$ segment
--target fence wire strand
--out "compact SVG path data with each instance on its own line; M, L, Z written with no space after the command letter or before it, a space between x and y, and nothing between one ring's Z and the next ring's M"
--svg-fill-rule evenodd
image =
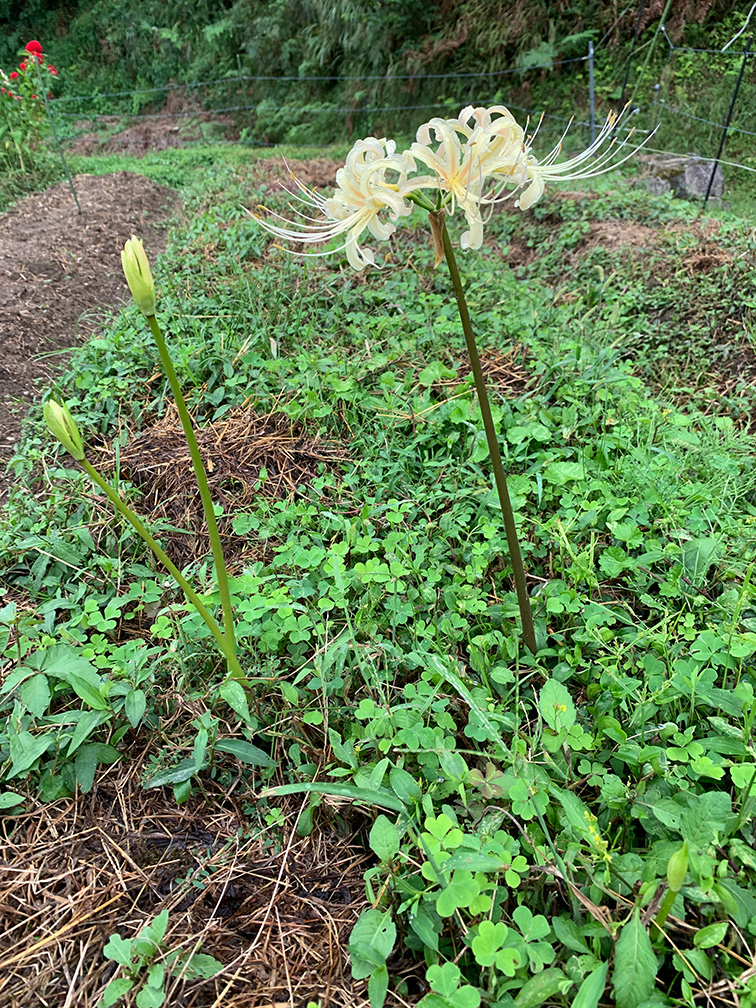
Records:
M332 75L289 76L285 75L246 75L218 78L188 83L159 85L147 88L82 96L65 96L55 100L59 103L64 102L100 100L106 98L125 97L224 84L258 81L265 82L273 82L306 83L312 81L329 81L335 84L350 81L361 83L367 81L381 81L387 83L402 80L420 81L424 80L461 79L489 79L516 74L523 74L542 69L553 70L555 64L562 65L588 61L587 55L573 58L555 60L547 64L509 68L493 71L467 72L436 74Z

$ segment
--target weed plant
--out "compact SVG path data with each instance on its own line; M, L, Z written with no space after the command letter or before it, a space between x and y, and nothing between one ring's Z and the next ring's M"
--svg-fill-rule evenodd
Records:
M232 577L240 658L262 678L249 703L241 690L217 691L223 679L206 626L171 590L127 525L112 520L76 470L63 463L33 420L13 466L26 485L13 496L0 526L3 656L0 802L10 820L33 799L51 801L96 787L98 767L130 759L135 741L154 735L161 742L140 772L145 786L172 788L178 803L243 773L251 795L269 809L287 788L309 794L299 830L322 828L325 793L370 805L368 899L349 942L352 969L377 1007L391 987L408 999L393 967L399 956L416 957L427 973L423 1008L548 1005L593 1007L613 996L619 1008L700 1003L701 994L724 982L748 1006L755 996L749 970L756 931L754 702L756 511L753 441L724 395L712 411L704 395L676 387L677 376L690 377L687 340L706 344L711 297L748 278L748 228L723 214L715 243L733 258L702 278L662 265L689 243L682 210L668 200L620 189L553 202L529 223L504 213L494 217L492 247L461 262L484 359L519 344L526 350L527 383L492 402L537 618L538 656L522 653L504 531L447 276L433 271L423 219L402 233L385 274L357 276L337 257L312 263L285 259L243 215L256 169L236 160L195 175L188 219L154 268L189 409L201 425L246 404L262 413L275 408L309 430L347 444L352 461L336 474L324 471L287 501L266 500L232 514L235 534L264 545L261 558ZM167 395L134 308L127 308L105 332L77 351L57 390L90 438L118 446L167 409ZM596 220L659 228L660 259L582 244ZM168 710L161 694L170 681L195 702L186 718ZM501 260L515 241L539 251L531 263L510 271ZM218 606L206 563L191 571L208 606ZM125 979L141 983L155 964L134 960L129 950ZM186 172L181 153L163 155L164 171ZM138 492L121 479L118 490L138 506Z

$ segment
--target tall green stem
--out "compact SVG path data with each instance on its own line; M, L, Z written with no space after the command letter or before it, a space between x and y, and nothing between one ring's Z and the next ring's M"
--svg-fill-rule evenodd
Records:
M81 459L80 464L92 480L106 495L115 508L126 518L158 559L169 572L184 593L188 601L192 604L211 632L227 662L231 676L245 686L249 685L233 649L229 647L229 643L217 622L186 579L157 542L146 526L131 508L126 504L109 484L86 459Z
M498 442L479 356L462 284L453 249L446 225L443 221L441 229L444 253L450 273L465 338L486 436L505 528L525 643L532 654L537 651L534 627L514 515L509 495Z
M190 417L162 332L155 316L150 314L147 320L158 349L162 364L172 391L189 449L200 494L211 545L221 603L224 635L228 645L228 652L236 662L236 647L234 621L228 578L221 542L206 473L200 454Z

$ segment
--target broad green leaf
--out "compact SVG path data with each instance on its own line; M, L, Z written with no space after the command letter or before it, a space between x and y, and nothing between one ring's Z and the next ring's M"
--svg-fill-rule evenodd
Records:
M541 715L548 726L555 731L567 730L575 724L576 716L576 711L574 703L568 690L562 683L554 679L550 679L545 682L540 691L538 704Z
M182 783L188 780L201 769L196 763L194 759L187 758L181 761L175 766L159 771L148 780L144 785L146 789L163 786L170 784Z
M169 915L169 911L164 909L140 932L140 936L149 938L157 944L160 944L164 937L167 930Z
M687 841L692 854L698 850L703 852L714 847L722 835L726 834L734 819L732 812L730 796L724 792L709 791L703 794L690 797L688 806L683 810L680 819L680 827L683 838Z
M238 739L223 739L215 742L215 750L232 755L241 761L250 765L265 767L271 767L275 765L275 761L261 749L244 740Z
M702 928L694 935L693 939L694 945L698 948L705 949L713 947L721 943L725 937L729 927L729 921L719 921Z
M714 890L721 900L725 908L738 926L746 927L751 919L756 917L756 898L748 891L743 888L731 879L724 879L715 883Z
M396 855L400 848L400 837L396 825L381 813L376 819L370 831L369 838L369 843L372 850L381 861L389 861Z
M596 818L581 799L571 791L553 785L550 789L551 793L559 802L565 812L568 822L578 836L588 843L601 855L605 855L608 845L600 833L596 824Z
M695 584L699 583L716 559L719 543L717 539L709 536L690 539L682 548L681 554L682 566L687 577Z
M11 766L6 775L6 779L10 779L27 771L36 761L42 755L55 744L55 734L51 732L36 737L27 731L21 731L14 735L11 735L8 741Z
M284 785L264 790L259 797L281 796L298 793L316 793L346 798L398 812L405 811L403 803L391 793L382 789L370 789L347 784L313 782L309 783Z
M143 690L139 689L133 689L125 696L124 709L132 728L136 728L139 724L146 711L146 696Z
M24 797L15 793L7 791L0 793L0 810L12 808L24 802Z
M605 990L609 962L604 962L585 977L572 1003L572 1008L596 1008Z
M99 674L93 665L81 652L78 647L68 644L56 644L41 653L37 653L29 658L26 664L44 671L59 678L63 678L71 672L88 679L95 686L99 681Z
M194 790L191 779L182 782L178 782L173 785L173 794L177 805L184 804L192 795Z
M581 463L562 461L557 461L546 466L544 470L544 477L546 481L557 486L562 486L571 481L584 478L584 467Z
M566 980L565 974L559 968L550 968L535 974L524 983L514 1000L515 1008L535 1008L559 992L561 984Z
M146 984L151 987L158 988L162 988L165 977L165 967L163 963L155 963L150 966L147 972L146 980Z
M410 803L419 802L422 796L422 791L415 777L403 768L396 767L392 767L389 772L389 782L392 789L399 799L406 803Z
M409 921L410 927L425 946L435 951L438 951L439 934L434 926L434 919L429 911L420 904L410 916Z
M384 963L374 969L370 975L368 981L368 997L370 1002L371 1008L383 1008L388 988L389 979L388 970Z
M96 710L82 710L79 714L75 731L67 749L66 756L71 757L76 751L86 740L92 732L109 718L111 712Z
M209 738L209 733L206 727L200 727L195 738L192 749L192 758L198 767L205 765L205 759Z
M188 964L182 969L188 977L207 979L214 976L223 969L223 963L211 955L200 953L196 953L188 960Z
M110 709L110 704L108 700L104 698L100 690L91 683L85 678L74 673L59 674L60 678L68 683L80 699L96 710L106 710Z
M591 953L586 940L578 926L569 918L565 916L551 918L551 926L554 931L556 938L567 948L580 954Z
M74 762L74 766L77 783L81 792L86 793L90 791L93 785L96 770L98 763L96 753L93 751L94 747L90 745L84 745L77 752Z
M19 686L18 695L20 700L26 709L36 717L41 717L47 709L51 698L51 692L48 679L43 673L38 672L34 674Z
M251 721L251 717L246 696L243 688L240 683L232 679L229 679L219 687L219 693L222 698L243 720L248 725Z
M353 927L349 939L352 974L355 979L363 979L371 974L376 967L385 963L393 949L396 938L396 928L389 913L384 913L372 907L361 913Z
M127 966L131 964L132 958L132 946L130 940L123 939L118 933L111 935L103 950L105 957L118 963Z
M636 906L632 917L622 928L615 947L615 961L612 979L614 995L617 1008L636 1008L650 998L655 986L655 980L658 966L649 937L641 922L640 913Z
M136 1002L137 1008L161 1008L165 1000L166 994L162 988L156 988L149 986L144 986L139 992L136 997Z
M131 978L120 977L111 981L106 987L101 999L100 1004L103 1008L111 1008L116 1002L133 988L134 982Z

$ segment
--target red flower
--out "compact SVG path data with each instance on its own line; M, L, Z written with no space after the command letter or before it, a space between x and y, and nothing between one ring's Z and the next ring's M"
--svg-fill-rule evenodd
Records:
M19 75L17 71L13 71L12 73L11 71L10 78L11 80L15 79L19 77Z
M40 43L35 40L31 40L25 45L25 50L30 53L36 53L41 55L43 51Z
M52 75L57 76L58 72L55 67L51 66L53 65L48 65L47 69Z
M48 91L48 96L47 94L48 99L52 99L53 95L52 91Z
M23 71L27 70L26 69L26 61L22 61L19 65L19 69Z
M31 97L33 99L37 99L37 95L36 94L32 94Z

